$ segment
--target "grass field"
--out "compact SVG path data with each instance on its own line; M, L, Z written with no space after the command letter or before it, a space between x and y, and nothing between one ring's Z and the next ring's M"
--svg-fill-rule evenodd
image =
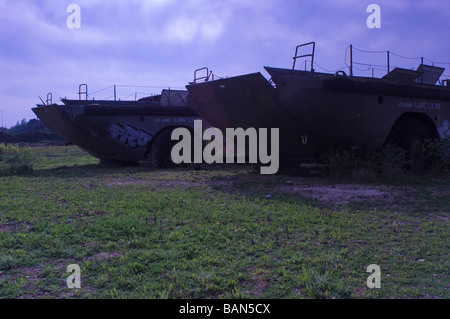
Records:
M0 177L0 298L316 298L450 298L449 256L450 180L448 176L405 176L390 182L357 183L342 179L288 175L262 176L247 166L214 167L203 170L186 169L154 170L144 167L111 167L99 165L99 161L74 146L61 147L35 147L24 150L33 161L33 172ZM67 289L67 267L77 263L81 269L81 289ZM377 264L381 269L381 289L367 288L367 266Z

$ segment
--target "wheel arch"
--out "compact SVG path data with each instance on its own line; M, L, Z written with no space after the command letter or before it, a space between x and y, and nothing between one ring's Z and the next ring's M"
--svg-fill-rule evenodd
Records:
M439 138L439 134L435 123L431 117L427 114L426 113L414 112L406 112L399 116L394 122L385 141L387 141L391 135L391 134L398 124L405 119L411 118L419 121L424 125L427 130L429 137L433 139L438 138Z
M149 142L147 146L146 155L148 155L152 148L155 141L163 134L164 134L169 131L179 128L184 128L189 130L192 135L194 131L192 127L184 126L166 126L158 131L152 138L150 142Z

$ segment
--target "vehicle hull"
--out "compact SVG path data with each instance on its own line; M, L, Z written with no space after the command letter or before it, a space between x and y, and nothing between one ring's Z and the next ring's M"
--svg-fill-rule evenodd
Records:
M251 74L188 85L187 88L194 101L192 108L201 116L213 125L222 129L240 127L245 128L280 128L280 156L285 159L300 159L305 162L319 157L334 148L355 149L364 153L383 145L397 120L403 115L422 116L434 129L429 131L432 136L444 138L449 135L448 124L450 120L450 87L415 84L403 84L381 79L363 78L265 67L272 77L270 83L259 73Z
M62 100L66 103L62 105L53 104L49 105L40 105L32 109L44 125L66 140L80 147L101 160L123 162L135 162L145 159L153 139L161 130L173 127L180 127L193 128L194 120L200 119L196 112L187 107L179 107L163 106L155 104L147 105L125 102L106 102L95 105L86 102L72 100L66 101Z

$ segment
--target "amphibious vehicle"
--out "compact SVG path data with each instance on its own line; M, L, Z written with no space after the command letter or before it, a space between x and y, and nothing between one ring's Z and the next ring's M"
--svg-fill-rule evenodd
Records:
M171 131L177 127L184 127L193 130L194 121L200 119L196 112L189 107L192 103L187 90L178 90L164 89L160 94L133 101L123 100L93 100L88 98L88 86L82 83L79 87L79 99L62 99L63 105L53 103L51 92L47 96L47 100L31 109L47 127L68 141L80 147L98 158L103 162L113 162L129 164L141 161L147 161L156 167L165 167L171 164L170 153L175 142L171 140ZM209 125L205 122L205 126Z
M308 162L316 161L325 153L335 148L356 149L363 154L389 143L408 149L416 139L447 138L450 134L450 89L449 80L439 80L445 69L423 63L415 70L388 67L389 73L380 78L353 76L353 61L350 61L349 74L344 71L333 73L322 73L314 71L315 42L310 42L296 47L294 62L292 69L264 67L271 77L268 81L260 72L233 77L216 79L209 76L202 81L191 82L187 88L194 102L192 108L213 126L223 130L227 128L280 128L280 161ZM311 63L311 70L296 70L296 60L308 58ZM299 54L309 48L306 54Z

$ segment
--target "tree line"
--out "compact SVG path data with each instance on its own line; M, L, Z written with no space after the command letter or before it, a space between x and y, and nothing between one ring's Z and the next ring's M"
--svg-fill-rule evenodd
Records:
M58 143L65 142L65 140L57 135L52 131L46 127L40 120L36 119L32 119L28 121L26 119L22 119L20 122L18 121L15 126L14 126L9 129L4 128L0 128L0 143L8 144L13 143L27 143L58 142Z

